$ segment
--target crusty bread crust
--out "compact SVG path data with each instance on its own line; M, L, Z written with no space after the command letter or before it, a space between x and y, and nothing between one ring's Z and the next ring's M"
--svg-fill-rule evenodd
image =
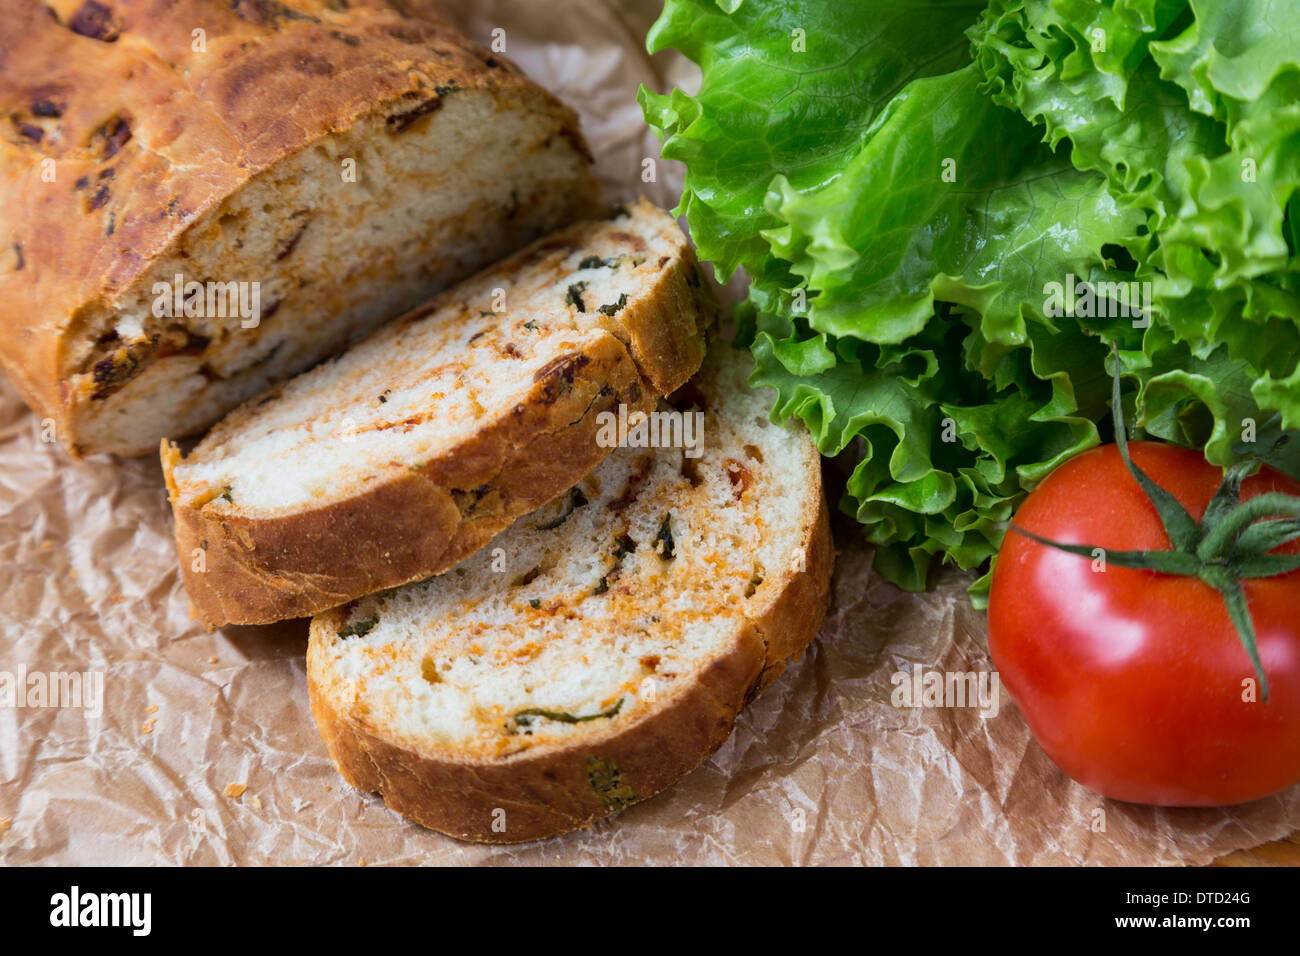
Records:
M632 303L615 317L608 318L604 324L609 331L623 339L645 378L659 394L666 395L681 387L699 368L707 352L709 332L719 316L713 293L705 286L693 249L683 242L678 261L660 264L669 266L653 295ZM656 208L642 196L632 208L639 215ZM559 235L567 235L581 227L572 227Z
M614 450L599 444L599 415L626 405L628 413L653 411L658 397L685 383L702 362L706 330L716 319L717 303L700 278L693 254L683 239L679 256L662 267L652 290L627 305L610 327L622 332L595 336L583 350L557 357L514 410L437 459L364 486L345 499L275 517L251 516L227 509L206 509L201 501L181 501L173 471L183 458L174 442L162 442L161 459L175 519L175 538L184 582L194 615L210 629L227 624L260 624L314 614L364 595L440 573L480 548L513 521L564 492ZM536 243L495 268L507 270L557 242L572 242L582 227L577 225ZM217 429L237 429L258 399L233 412ZM453 289L395 323L417 319L457 292Z
M507 757L490 760L435 759L416 749L398 746L356 712L343 710L321 682L320 649L315 633L307 651L308 692L313 716L339 772L357 789L381 793L390 808L427 827L464 840L488 843L517 843L547 838L587 826L615 811L660 792L702 763L726 741L741 710L803 653L818 632L827 606L834 559L828 511L819 481L802 504L809 517L801 550L803 562L785 570L768 598L738 629L731 647L680 692L638 720L601 735L585 735L579 743L535 747ZM591 784L593 764L606 772L616 767L621 800L602 799ZM342 619L335 610L312 623L323 634L337 629Z
M53 419L57 436L73 454L103 451L144 453L146 449L109 447L87 427L96 405L80 365L97 332L86 327L87 316L120 300L192 229L199 229L248 182L286 158L352 127L360 118L402 108L424 116L447 90L485 90L499 102L554 117L556 128L579 155L591 158L573 112L531 82L509 61L467 41L446 19L434 0L375 0L362 6L316 0L172 0L164 5L151 0L12 0L0 18L0 106L6 121L0 144L0 305L6 334L0 336L0 365L38 415ZM590 213L597 186L591 176L574 186L576 214ZM192 32L204 31L205 50L195 50ZM55 162L55 180L42 179L47 159Z

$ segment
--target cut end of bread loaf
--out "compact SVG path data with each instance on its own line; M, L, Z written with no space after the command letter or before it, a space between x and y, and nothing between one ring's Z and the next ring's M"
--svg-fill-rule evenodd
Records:
M395 135L391 120L421 104L399 101L282 162L250 183L184 234L174 249L122 296L79 314L80 335L69 353L74 442L82 452L144 453L157 447L160 438L198 432L244 400L321 359L454 282L559 226L595 213L597 196L583 157L563 135L565 118L539 95L500 103L488 89L448 92L442 109ZM199 316L175 308L178 275L186 282L213 276L234 284L232 296L203 282ZM347 161L361 162L356 185L340 181ZM168 307L164 316L155 315L160 300Z
M21 174L0 183L0 220L20 268L0 268L0 305L23 317L23 329L0 359L35 409L57 422L56 435L75 453L151 454L161 439L199 432L246 399L317 362L446 287L558 227L599 213L599 191L575 114L505 61L470 43L448 26L429 2L353 5L302 0L295 8L182 0L162 10L138 0L115 0L112 6L113 42L102 41L33 3L0 28L0 47L15 50L14 67L0 77L0 102L27 136L0 138L0 157ZM208 49L174 42L201 21ZM57 162L57 180L38 182L41 157Z
M750 359L722 346L690 385L659 406L657 428L690 435L686 416L702 415L702 441L666 447L623 447L557 500L516 522L482 551L441 576L349 603L312 620L307 676L312 710L338 769L357 788L379 792L393 809L426 826L465 840L506 843L540 839L578 828L657 793L694 768L725 741L743 707L805 649L818 630L827 600L833 559L817 451L800 425L785 429L769 422L765 397L744 385Z
M215 427L187 458L165 442L162 456L172 500L182 572L195 610L206 625L251 624L308 615L368 593L438 573L475 551L513 520L567 488L614 449L600 440L602 415L652 410L658 396L680 385L698 368L715 308L683 234L670 216L643 201L605 221L584 223L555 233L390 324L345 353L238 409Z

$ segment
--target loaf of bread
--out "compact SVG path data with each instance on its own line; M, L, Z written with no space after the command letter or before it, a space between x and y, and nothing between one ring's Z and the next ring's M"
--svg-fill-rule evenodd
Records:
M161 439L201 431L237 404L549 230L595 213L599 195L575 115L504 59L457 34L428 0L11 0L0 15L0 276L0 365L73 454L155 452Z
M643 200L606 220L581 223L553 233L376 332L339 356L251 401L221 421L184 459L171 443L163 445L163 464L170 490L183 577L195 611L207 625L262 623L311 614L351 599L440 572L474 551L518 517L564 491L615 449L614 439L601 440L601 418L653 410L657 398L683 384L699 367L716 307L682 231L670 216Z
M520 519L486 548L441 576L362 599L317 616L312 623L306 666L312 712L338 769L353 786L382 794L391 808L428 827L468 840L509 843L543 838L575 829L655 794L694 768L726 740L741 709L801 654L817 632L827 604L833 557L816 449L802 425L783 428L768 421L768 399L744 384L752 363L747 354L716 346L700 375L656 412L659 417L566 493L539 511Z

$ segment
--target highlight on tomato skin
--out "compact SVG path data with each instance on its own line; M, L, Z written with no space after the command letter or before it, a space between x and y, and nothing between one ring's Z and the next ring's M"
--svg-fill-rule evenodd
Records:
M1116 445L1085 451L1056 469L1026 498L1015 518L1015 525L1054 541L1098 545L1094 558L1067 553L1013 532L1005 536L993 575L988 610L989 649L1001 679L1045 752L1065 773L1088 788L1117 800L1168 806L1211 806L1256 801L1300 782L1300 571L1242 582L1270 692L1264 701L1254 668L1219 591L1199 579L1118 566L1105 562L1106 551L1170 549L1170 541L1151 502L1126 468ZM1224 475L1195 451L1152 442L1130 442L1131 459L1199 521ZM1267 466L1242 483L1243 502L1269 491L1300 495L1300 483ZM1275 553L1300 553L1300 544L1292 540Z

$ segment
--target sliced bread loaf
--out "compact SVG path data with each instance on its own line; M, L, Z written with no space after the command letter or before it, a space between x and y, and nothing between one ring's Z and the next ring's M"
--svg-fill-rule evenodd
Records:
M549 236L389 325L338 357L244 405L218 424L186 458L171 441L161 447L184 580L197 615L208 625L261 623L311 614L357 597L443 571L478 548L513 520L564 491L614 449L597 434L600 413L652 409L657 398L684 383L703 359L705 331L717 310L684 236L672 218L643 200L608 220L580 224Z
M381 793L391 808L426 826L466 840L511 843L558 835L653 795L689 772L725 742L741 709L803 651L818 630L826 606L833 558L816 449L801 426L784 429L767 420L768 399L745 386L749 358L724 346L715 349L698 377L670 400L686 415L703 412L703 441L696 447L623 447L560 498L518 521L477 554L441 576L344 605L313 619L307 660L311 712L341 773L354 787ZM677 411L664 402L659 421L628 430L628 446L663 433Z
M161 438L196 433L242 402L552 229L599 213L598 188L575 114L529 80L508 60L468 41L445 20L435 0L15 0L4 5L0 25L0 365L73 453L153 454Z

